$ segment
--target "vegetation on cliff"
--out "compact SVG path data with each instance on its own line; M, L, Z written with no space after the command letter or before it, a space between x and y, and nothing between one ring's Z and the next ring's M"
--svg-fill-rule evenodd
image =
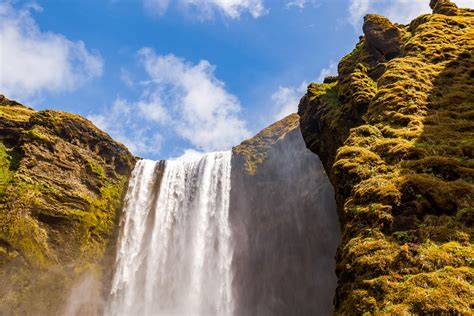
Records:
M474 10L458 8L453 2L432 0L433 13L420 16L406 26L393 24L382 16L372 15L365 16L364 35L353 51L339 62L337 81L321 85L311 84L299 107L301 130L308 147L320 156L335 188L342 229L342 240L337 256L339 284L336 295L336 312L343 314L363 313L386 314L454 313L470 314L474 306L473 231L474 207L474 88Z
M245 160L245 170L248 174L253 175L256 173L258 166L264 162L268 158L268 154L271 147L286 136L291 131L295 130L299 125L299 115L295 113L287 116L281 120L272 124L258 133L257 135L244 141L233 149L233 153L236 155L242 155Z
M60 314L72 285L83 272L87 271L99 279L109 278L110 269L103 269L104 265L111 265L112 242L116 231L119 208L129 175L135 159L124 146L116 143L107 135L99 130L84 118L63 112L47 110L38 112L0 95L0 277L2 281L0 292L0 314L17 315L45 315Z

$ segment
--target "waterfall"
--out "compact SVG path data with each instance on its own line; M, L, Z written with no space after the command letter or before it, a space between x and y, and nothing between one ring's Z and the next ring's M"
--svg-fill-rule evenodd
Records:
M232 315L233 310L231 262L233 253L228 217L229 209L231 152L218 152L205 155L198 160L190 162L176 161L159 161L142 160L137 163L131 178L125 202L124 215L117 252L116 269L112 283L110 299L105 311L106 315L122 316L137 315Z

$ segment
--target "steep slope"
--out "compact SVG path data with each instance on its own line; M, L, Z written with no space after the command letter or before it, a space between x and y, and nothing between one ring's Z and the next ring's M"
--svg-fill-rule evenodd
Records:
M235 246L233 263L236 315L329 315L333 309L332 303L336 282L334 257L340 237L333 190L318 158L306 148L299 129L299 116L293 114L263 130L258 135L233 148L230 205L230 222Z
M301 130L308 148L319 155L333 183L342 227L342 239L337 256L337 271L339 282L335 301L337 314L361 314L365 312L381 314L434 313L449 314L453 313L470 314L474 306L473 268L474 168L474 10L456 8L455 3L432 0L433 14L422 15L406 26L393 24L384 17L376 15L365 16L364 35L354 50L340 61L337 78L329 78L323 85L311 84L299 105Z
M93 126L91 122L79 116L57 111L35 111L0 95L0 277L2 284L0 291L0 314L15 315L50 315L61 314L72 286L82 286L76 282L87 282L87 290L76 297L70 297L73 310L82 314L93 314L100 310L101 280L110 278L110 269L103 268L111 263L118 216L117 215L130 172L135 159L125 147L113 141L110 137ZM85 309L80 309L81 302L86 305Z

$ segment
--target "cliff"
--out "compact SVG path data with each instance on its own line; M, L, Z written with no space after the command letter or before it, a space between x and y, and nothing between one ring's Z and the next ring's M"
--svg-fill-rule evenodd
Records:
M67 301L74 308L68 312L77 312L84 315L97 313L101 308L100 298L106 286L100 282L110 278L111 269L104 268L113 263L113 250L118 222L118 213L129 175L135 159L123 145L117 143L87 120L79 116L52 110L36 111L0 95L0 277L2 284L0 291L0 314L15 315L54 315L63 313ZM81 282L87 282L87 291L70 297L72 287L81 288Z
M396 25L379 15L366 15L363 27L364 34L354 50L339 62L337 78L328 78L324 84L311 84L299 105L301 130L307 146L320 157L335 189L337 206L342 228L342 240L337 253L338 286L335 301L337 314L470 314L474 305L473 269L474 165L474 11L460 8L448 1L431 0L433 13L420 16L407 25Z
M299 118L296 113L268 127L252 138L233 148L230 202L230 221L235 248L233 262L234 277L233 282L236 311L235 315L328 315L334 310L332 302L336 285L335 266L334 258L340 236L333 189L318 157L306 148L299 129Z

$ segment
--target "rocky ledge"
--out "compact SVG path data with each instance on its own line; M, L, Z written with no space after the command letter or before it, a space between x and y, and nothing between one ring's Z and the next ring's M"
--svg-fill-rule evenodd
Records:
M80 306L82 300L84 311L79 308L76 312L94 314L101 310L100 298L107 287L103 281L109 279L112 269L104 268L112 265L114 246L118 223L118 212L135 159L124 146L115 142L106 134L97 129L91 122L77 115L52 110L36 111L0 95L0 277L2 284L0 291L0 315L53 315L62 313L68 300L72 299L75 306ZM86 275L88 280L94 280L88 285L87 295L70 298L71 289ZM93 304L83 301L94 296Z
M379 15L366 15L363 29L364 34L354 50L339 62L337 78L331 78L324 84L311 84L299 105L301 130L308 148L319 155L335 189L342 230L342 239L337 256L337 273L339 281L335 301L337 313L350 315L367 313L382 314L470 314L474 305L473 233L474 211L474 88L474 10L457 8L453 2L431 0L433 13L420 16L407 25L396 25Z

